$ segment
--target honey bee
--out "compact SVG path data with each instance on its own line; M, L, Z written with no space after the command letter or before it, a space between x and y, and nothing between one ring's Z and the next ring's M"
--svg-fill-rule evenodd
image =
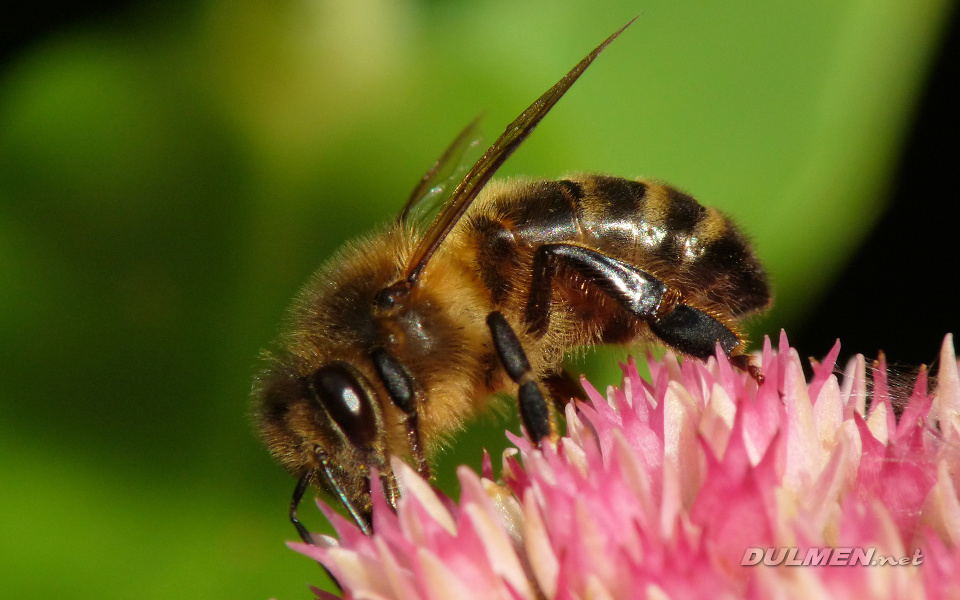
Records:
M568 401L571 381L562 370L562 357L573 348L601 344L659 342L687 356L706 360L719 345L740 369L750 367L739 322L769 305L770 291L765 272L746 239L726 216L674 188L651 181L585 174L555 181L537 180L490 181L491 177L605 47L631 23L626 24L595 49L513 121L459 183L426 229L419 228L412 217L444 168L471 136L468 127L420 182L395 223L375 234L348 244L311 278L290 309L292 326L255 384L254 399L262 436L274 457L299 479L290 507L290 517L305 542L311 537L297 519L297 505L310 484L337 496L364 532L371 532L370 476L376 471L387 500L394 505L399 494L389 459L392 453L408 458L428 478L430 452L468 418L484 410L492 393L515 389L523 428L535 444L556 438L553 402Z

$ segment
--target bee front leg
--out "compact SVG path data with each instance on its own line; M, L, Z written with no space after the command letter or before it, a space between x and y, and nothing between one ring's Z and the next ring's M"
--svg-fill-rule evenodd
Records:
M487 322L490 329L496 351L505 369L512 380L519 385L518 398L520 414L523 425L533 442L539 445L543 439L553 434L553 428L550 413L543 393L538 384L531 376L531 368L526 355L514 331L501 313L495 310L488 315Z
M289 519L294 526L304 543L309 544L314 544L311 534L299 519L298 514L299 505L309 486L313 473L309 471L300 477L293 493L289 508Z
M378 348L373 351L371 355L375 368L393 403L404 413L408 442L420 476L426 479L430 478L429 464L424 455L419 428L418 409L419 404L415 387L412 378L401 362L383 348Z
M309 486L311 480L314 474L309 471L300 477L293 493L289 508L289 517L291 521L304 543L311 545L317 545L312 535L300 521L298 517L298 507ZM343 587L336 578L331 571L324 566L320 565L334 584L342 591Z
M526 319L530 332L536 335L544 335L549 327L554 278L558 264L562 263L575 270L601 291L617 302L622 308L647 323L651 331L666 344L687 355L705 360L713 354L718 343L728 356L741 343L736 334L714 317L696 308L675 301L676 292L660 279L632 265L593 250L568 244L543 244L537 249L534 259L531 291L526 310Z

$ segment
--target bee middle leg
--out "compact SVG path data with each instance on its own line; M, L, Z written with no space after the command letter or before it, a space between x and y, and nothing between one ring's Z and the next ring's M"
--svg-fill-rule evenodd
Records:
M685 354L698 358L705 359L714 354L717 342L728 356L740 344L737 335L717 319L700 310L675 301L676 292L662 280L634 266L596 251L578 246L560 243L540 245L534 256L532 285L525 316L529 331L535 335L544 335L549 327L555 272L561 263L575 270L629 313L646 322L652 332L666 344Z
M487 319L496 351L507 373L513 381L519 385L518 398L521 419L529 437L538 445L546 438L552 435L553 429L550 413L543 393L538 384L532 377L531 367L525 352L512 328L500 312L494 311L488 315Z

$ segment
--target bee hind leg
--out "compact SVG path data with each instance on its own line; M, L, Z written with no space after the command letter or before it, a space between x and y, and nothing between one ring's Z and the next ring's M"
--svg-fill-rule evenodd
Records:
M663 281L637 267L588 248L562 243L540 245L534 257L532 287L526 310L527 329L534 335L544 335L549 327L554 279L557 267L561 263L575 270L599 290L617 302L624 310L647 323L651 331L666 344L687 355L705 360L713 354L718 343L728 357L740 342L736 334L717 319L703 311L679 302L677 292Z
M715 318L700 310L680 303L664 316L650 320L649 326L652 332L669 345L686 354L705 360L714 354L718 343L728 356L739 343L737 335Z
M531 368L525 352L512 328L500 312L494 311L487 316L487 324L490 329L496 351L507 373L513 381L519 385L518 400L521 419L524 427L533 442L540 445L545 438L551 438L555 436L552 420L543 392L537 382L532 378Z
M763 383L764 377L760 367L751 363L751 357L747 354L732 354L741 341L735 333L709 314L689 306L680 304L661 318L652 320L649 324L651 331L669 345L688 355L705 360L714 354L718 343L734 367L746 372L759 384Z

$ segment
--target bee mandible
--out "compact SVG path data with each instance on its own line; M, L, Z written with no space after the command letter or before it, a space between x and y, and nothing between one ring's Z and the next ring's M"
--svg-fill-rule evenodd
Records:
M394 506L399 493L389 458L394 453L412 461L422 476L429 477L428 455L467 419L484 410L495 391L516 391L522 425L530 439L538 444L556 437L553 403L568 400L571 381L561 367L565 353L580 346L658 342L692 358L707 359L718 345L740 369L750 367L740 321L770 304L770 288L763 268L744 236L726 216L674 188L651 181L585 174L554 181L527 179L491 182L491 177L606 46L631 24L626 24L597 47L513 121L456 186L425 230L413 218L444 168L472 137L472 123L419 183L396 221L373 235L351 242L314 275L293 303L290 315L292 325L255 384L255 408L263 438L275 458L298 478L289 516L306 542L311 537L297 519L298 502L311 484L337 496L364 532L371 532L370 474L377 472L386 500Z

